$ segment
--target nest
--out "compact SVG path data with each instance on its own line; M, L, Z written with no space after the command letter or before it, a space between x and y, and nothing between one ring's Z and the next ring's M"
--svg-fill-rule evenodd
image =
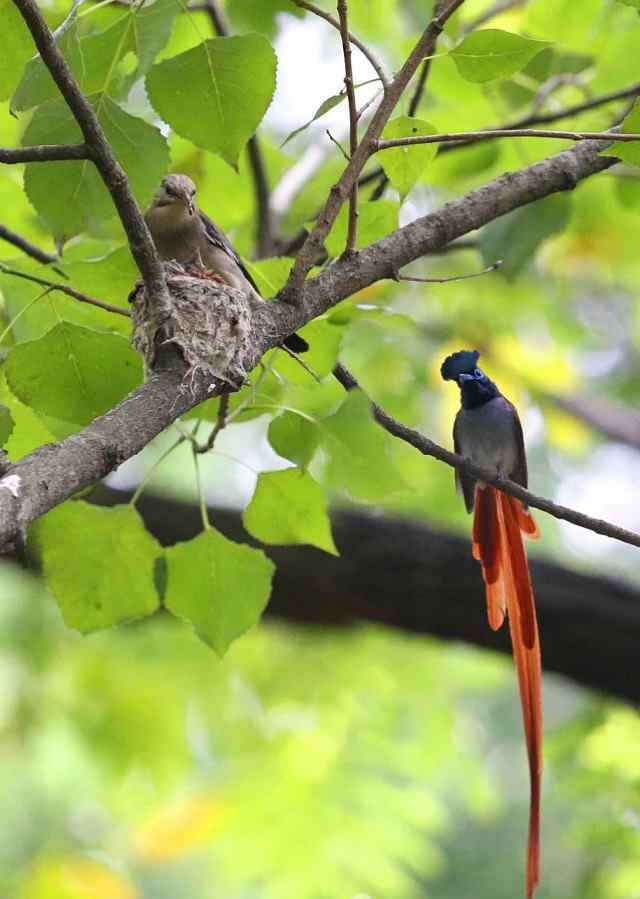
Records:
M249 298L244 292L226 285L216 275L198 266L182 266L174 262L164 264L171 303L161 307L150 302L143 284L137 284L131 294L133 327L132 341L134 348L144 356L146 372L151 372L158 366L162 347L174 347L184 363L186 381L193 384L196 378L217 378L237 388L243 384L246 376L242 361L247 355L252 316Z

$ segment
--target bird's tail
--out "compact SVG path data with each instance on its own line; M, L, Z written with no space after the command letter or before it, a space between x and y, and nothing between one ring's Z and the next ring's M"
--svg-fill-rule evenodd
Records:
M485 583L489 624L496 631L508 614L515 664L518 678L530 774L530 806L526 877L526 897L531 899L539 879L540 831L540 792L542 772L542 726L540 649L534 599L522 533L534 538L538 536L536 525L530 513L524 509L520 501L491 487L478 485L476 489L473 534L473 555L481 564Z

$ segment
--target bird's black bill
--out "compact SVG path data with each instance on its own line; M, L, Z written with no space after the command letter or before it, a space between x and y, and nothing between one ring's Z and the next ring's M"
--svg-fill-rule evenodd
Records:
M303 353L309 351L309 343L304 339L295 333L288 336L284 342L284 346L293 352L298 353Z

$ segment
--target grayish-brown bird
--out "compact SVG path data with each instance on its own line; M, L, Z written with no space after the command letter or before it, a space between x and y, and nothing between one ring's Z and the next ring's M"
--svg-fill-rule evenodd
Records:
M189 263L201 265L220 277L225 283L246 293L251 300L262 301L258 288L239 256L222 230L195 205L196 186L190 178L183 174L168 174L163 181L144 217L161 259L165 261L175 260L183 264ZM308 348L307 342L297 334L291 334L284 345L295 352L305 352Z

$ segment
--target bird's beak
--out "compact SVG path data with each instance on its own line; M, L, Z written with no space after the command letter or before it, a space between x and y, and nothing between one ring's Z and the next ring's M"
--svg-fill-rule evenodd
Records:
M472 381L474 380L474 376L466 373L461 373L458 377L458 382L460 387L466 381Z

